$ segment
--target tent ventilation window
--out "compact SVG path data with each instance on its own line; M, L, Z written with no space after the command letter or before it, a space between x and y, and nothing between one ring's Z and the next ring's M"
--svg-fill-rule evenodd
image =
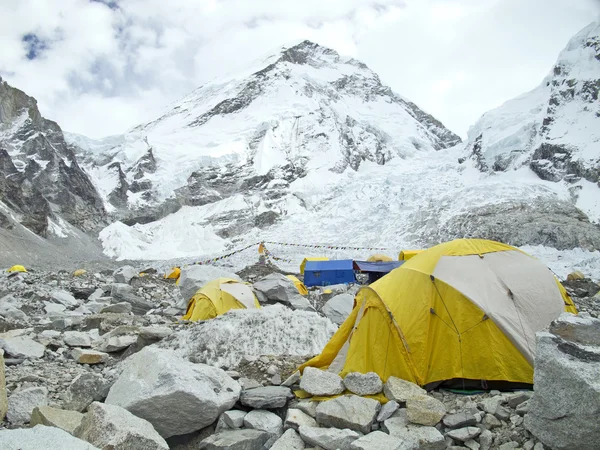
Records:
M488 320L489 318L490 317L486 314L485 313L482 319L482 321Z

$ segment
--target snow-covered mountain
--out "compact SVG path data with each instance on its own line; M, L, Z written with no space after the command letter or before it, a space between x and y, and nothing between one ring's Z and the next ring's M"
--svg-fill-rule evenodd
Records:
M538 87L483 115L475 125L469 130L467 152L476 162L481 171L503 172L526 166L544 180L567 183L578 207L587 213L593 221L600 222L600 22L595 22L586 27L570 40L550 72Z

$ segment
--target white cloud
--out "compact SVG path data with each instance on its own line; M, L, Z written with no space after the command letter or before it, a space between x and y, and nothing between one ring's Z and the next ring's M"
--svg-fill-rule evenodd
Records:
M309 39L365 61L396 91L415 102L463 135L470 124L486 110L536 85L549 69L568 38L599 14L599 6L592 0L418 0L218 0L6 0L0 3L0 40L2 47L0 74L13 85L36 97L45 116L58 121L67 130L97 137L121 132L159 114L163 107L205 82L241 67L289 41ZM40 41L36 48L22 41L28 33ZM37 56L34 60L27 59L27 44Z

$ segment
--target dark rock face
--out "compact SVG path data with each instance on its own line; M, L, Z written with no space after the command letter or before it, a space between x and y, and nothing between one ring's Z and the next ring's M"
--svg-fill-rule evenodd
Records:
M101 198L87 175L80 167L71 146L66 143L60 127L54 122L43 118L38 110L36 100L22 92L0 81L0 160L0 200L20 215L19 222L40 236L46 235L48 225L47 218L58 215L82 230L91 230L102 224L106 213Z

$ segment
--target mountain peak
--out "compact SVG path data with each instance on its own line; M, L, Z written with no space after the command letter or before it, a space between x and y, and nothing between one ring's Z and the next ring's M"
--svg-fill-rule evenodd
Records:
M340 59L340 55L334 50L330 48L322 46L309 40L305 40L290 47L284 47L281 53L280 61L284 61L296 64L307 64L314 65L315 62L322 61L325 59L333 59L335 63Z

